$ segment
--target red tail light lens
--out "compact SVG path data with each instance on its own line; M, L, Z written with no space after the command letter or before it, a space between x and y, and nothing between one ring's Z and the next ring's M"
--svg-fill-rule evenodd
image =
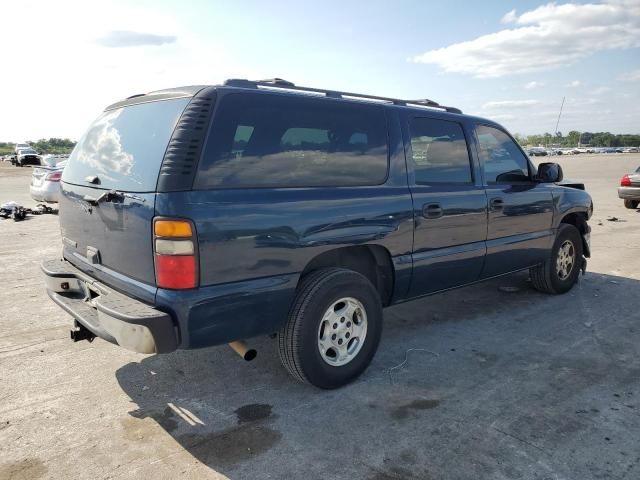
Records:
M156 280L158 288L175 289L190 289L198 286L198 277L195 230L190 222L185 220L163 219L156 219L154 223L154 244Z
M197 285L196 277L197 273L196 268L196 260L194 255L156 255L156 274L158 287L169 289L184 289L195 288Z
M58 182L61 180L62 172L63 171L54 171L56 172L49 173L45 178L45 180L53 182Z
M622 178L620 184L620 186L630 187L631 186L631 182L630 178L628 174L625 174Z

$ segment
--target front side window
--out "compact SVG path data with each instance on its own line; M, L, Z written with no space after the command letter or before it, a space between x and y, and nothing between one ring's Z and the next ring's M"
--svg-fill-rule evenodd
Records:
M266 187L293 187L378 185L386 180L388 165L386 122L383 109L377 105L365 105L296 96L257 94L229 94L221 99L212 123L212 129L195 182L195 188Z
M529 173L528 160L515 143L508 135L499 129L483 125L479 125L476 129L479 149L479 158L483 166L485 178L487 184L508 184L518 182L529 181L530 177Z
M416 184L425 185L446 183L451 184L468 184L472 182L470 160L463 130L460 124L449 121L427 118L416 118L411 121L410 129L412 157Z

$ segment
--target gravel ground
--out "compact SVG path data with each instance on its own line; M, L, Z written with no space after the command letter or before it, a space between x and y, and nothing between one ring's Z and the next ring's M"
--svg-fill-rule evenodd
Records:
M38 266L41 259L59 254L61 246L56 216L42 215L22 222L0 221L0 479L212 478L253 479L630 479L640 479L640 211L625 210L615 191L621 175L640 165L640 154L559 157L568 178L584 180L594 199L595 213L591 222L593 253L588 272L571 292L562 296L548 296L532 290L524 273L386 309L384 338L372 365L358 381L340 390L325 392L294 383L280 367L273 340L257 338L258 360L246 364L226 346L159 356L137 355L101 341L73 343L67 339L71 320L47 298ZM33 207L28 195L29 171L0 163L0 203L12 199Z

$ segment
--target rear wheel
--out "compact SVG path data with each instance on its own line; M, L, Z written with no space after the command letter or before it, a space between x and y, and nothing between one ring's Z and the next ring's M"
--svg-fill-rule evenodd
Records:
M624 199L624 206L628 209L636 209L638 206L640 202L637 200Z
M575 226L568 224L561 224L558 230L554 244L549 257L542 265L530 269L531 282L537 290L548 293L560 294L569 291L577 281L583 263L583 248L581 234Z
M278 334L279 355L282 363L291 375L298 380L321 388L330 389L342 386L359 376L368 366L378 347L382 328L382 310L380 298L376 289L367 278L356 272L338 268L328 268L313 272L302 280L286 325Z

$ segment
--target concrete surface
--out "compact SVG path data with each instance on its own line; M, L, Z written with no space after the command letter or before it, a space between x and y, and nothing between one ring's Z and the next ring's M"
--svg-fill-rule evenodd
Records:
M56 216L34 217L21 223L0 219L0 479L214 478L249 479L639 479L640 467L640 212L625 210L615 191L621 175L640 165L640 155L558 157L568 177L585 180L594 198L593 254L588 273L570 293L562 296L543 295L531 289L524 273L388 309L382 343L372 365L360 379L344 389L326 392L295 383L279 365L273 339L257 339L258 359L247 365L226 346L159 356L138 356L99 340L74 344L68 340L69 318L45 296L38 261L61 250ZM29 172L0 163L0 201L14 199L33 206L28 196ZM516 293L499 290L501 286L518 287Z

